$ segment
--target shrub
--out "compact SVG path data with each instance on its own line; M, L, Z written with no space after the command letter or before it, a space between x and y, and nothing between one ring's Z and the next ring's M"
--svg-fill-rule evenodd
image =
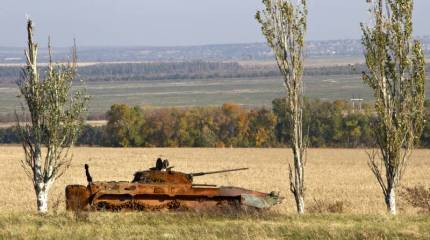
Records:
M430 188L426 188L423 186L417 186L413 187L403 187L399 193L400 197L403 199L412 206L419 209L421 212L430 213Z

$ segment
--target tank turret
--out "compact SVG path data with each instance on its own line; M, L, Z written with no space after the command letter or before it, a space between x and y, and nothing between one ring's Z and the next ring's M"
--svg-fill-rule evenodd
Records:
M230 172L248 170L248 168L242 168L222 170L204 172L190 173L184 173L180 172L172 171L173 166L169 168L169 163L167 159L163 160L159 157L156 161L156 165L148 170L135 172L132 182L151 183L175 183L192 184L193 180L193 177Z

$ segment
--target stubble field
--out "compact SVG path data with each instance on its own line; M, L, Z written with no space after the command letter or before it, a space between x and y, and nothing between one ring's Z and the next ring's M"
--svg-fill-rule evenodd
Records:
M306 207L315 206L315 200L329 202L341 201L344 205L343 214L311 214L301 218L296 215L293 200L288 187L288 162L291 158L290 149L238 149L140 148L126 149L114 148L86 148L82 147L73 149L74 159L69 171L57 181L50 195L51 212L47 218L35 215L35 198L31 183L21 168L19 160L23 157L22 150L19 146L0 146L0 226L0 237L38 238L37 224L42 224L53 238L66 238L80 229L79 236L86 238L91 236L98 238L95 233L104 234L100 239L123 238L125 233L131 239L140 239L138 234L155 234L159 227L167 231L173 231L172 235L156 235L161 239L183 238L184 231L189 231L189 239L197 239L204 231L207 236L199 239L218 239L239 237L235 234L251 234L245 239L277 239L287 237L296 238L334 238L345 235L347 239L398 238L421 238L430 237L430 217L417 214L417 210L400 201L399 206L401 216L393 219L385 215L385 207L380 189L368 168L366 151L359 149L312 149L308 151L306 170ZM94 180L131 180L134 171L150 168L158 156L167 157L176 170L187 172L249 167L248 171L206 176L195 178L195 182L213 184L238 186L266 192L279 191L285 198L284 202L261 216L206 216L189 214L137 213L118 214L94 213L84 223L76 222L71 214L64 211L64 187L68 184L85 184L85 178L83 164L88 163ZM418 150L413 154L403 182L405 186L424 185L430 187L430 150ZM226 234L230 230L234 232L234 225L238 228L236 233ZM299 231L309 229L306 236ZM142 239L153 239L142 235ZM198 226L207 228L201 230ZM189 221L189 225L182 221Z

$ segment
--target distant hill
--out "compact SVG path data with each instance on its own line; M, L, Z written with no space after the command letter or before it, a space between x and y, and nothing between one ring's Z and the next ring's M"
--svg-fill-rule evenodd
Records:
M259 60L272 60L273 58L271 51L265 43L249 43L245 44L232 44L212 45L192 46L170 47L78 47L78 56L80 62L131 62L154 61L173 61L171 62L200 60L207 61L236 61ZM362 48L360 40L330 40L326 41L311 41L307 42L306 53L307 57L334 57L357 56L362 55ZM18 48L0 47L0 64L15 64L24 62L23 53L24 45L23 48ZM56 48L54 52L54 56L57 61L61 61L66 60L69 53L69 48ZM426 53L430 53L430 36L420 38L423 44ZM39 60L45 63L47 60L46 49L41 48Z

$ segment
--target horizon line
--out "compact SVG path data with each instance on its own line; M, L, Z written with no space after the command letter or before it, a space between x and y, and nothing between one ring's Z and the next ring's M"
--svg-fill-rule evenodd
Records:
M163 45L132 45L134 44L128 45L79 45L79 41L77 39L77 47L80 48L176 48L199 47L211 46L234 45L239 45L262 44L268 44L265 42L242 42L220 43L207 43L197 44ZM306 40L305 43L318 42L323 42L344 41L361 41L361 39L357 38L356 39L352 38L342 38L338 39L316 40ZM430 38L430 35L422 35L420 36L414 36L414 38L419 40L424 39ZM10 48L8 49L27 47L25 46L6 46L0 45L0 48ZM58 46L56 47L54 42L53 48L69 48L73 46L73 44L69 46ZM48 47L43 46L39 46L39 49L44 49Z

